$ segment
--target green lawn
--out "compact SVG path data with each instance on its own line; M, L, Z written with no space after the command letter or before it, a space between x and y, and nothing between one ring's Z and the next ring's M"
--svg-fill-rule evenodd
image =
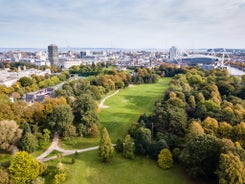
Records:
M128 128L131 123L136 122L141 114L146 113L148 114L151 113L154 106L154 102L159 99L163 96L164 92L168 87L168 84L171 78L163 78L159 82L154 84L150 84L134 85L125 89L120 90L120 92L114 96L113 96L106 100L105 105L110 107L109 108L101 109L101 112L99 113L99 117L101 124L107 128L114 143L117 138L125 136Z
M95 138L79 137L74 137L76 138L72 138L67 140L62 140L62 142L60 142L60 146L65 149L71 150L72 149L80 149L96 146L100 143L99 142L100 137Z
M187 178L183 170L179 166L175 166L175 167L169 170L164 170L160 169L157 165L152 159L148 159L144 157L137 157L133 160L124 159L121 155L116 154L110 163L101 163L97 158L97 151L93 151L89 152L83 153L62 158L62 162L68 171L68 178L64 184L123 184L162 184L193 184L196 183ZM50 168L54 168L57 164L57 160L53 160L55 161L48 162ZM51 183L52 173L45 178L49 179L45 182L49 184ZM75 164L71 164L72 157L76 159Z

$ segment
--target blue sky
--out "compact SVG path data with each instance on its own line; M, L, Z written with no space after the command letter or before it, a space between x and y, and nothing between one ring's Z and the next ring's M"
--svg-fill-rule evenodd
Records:
M168 48L173 45L182 48L210 48L214 47L237 48L245 48L245 0L0 0L0 48L10 48L23 47L46 48L49 44L54 43L61 47L88 47L92 48L105 47L130 48Z

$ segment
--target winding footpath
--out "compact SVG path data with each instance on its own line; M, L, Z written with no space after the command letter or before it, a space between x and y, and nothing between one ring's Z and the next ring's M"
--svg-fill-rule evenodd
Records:
M80 153L89 151L96 150L100 147L98 146L83 149L71 150L67 150L62 148L58 145L59 141L59 138L58 133L55 133L53 140L51 144L48 149L36 158L38 162L43 162L56 159L58 157L56 156L47 157L49 154L55 150L61 152L63 156L71 155L76 153ZM118 90L112 94L104 98L99 105L100 108L107 108L109 107L104 105L104 104L107 99L115 95L120 91ZM114 146L115 146L115 144L111 144Z
M99 105L99 108L107 108L110 106L105 106L104 104L107 99L117 94L120 90L115 91L113 94L112 94L104 98Z

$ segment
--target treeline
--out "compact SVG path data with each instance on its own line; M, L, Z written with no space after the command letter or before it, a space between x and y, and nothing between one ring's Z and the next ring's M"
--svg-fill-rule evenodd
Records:
M154 111L151 116L141 115L137 124L133 124L129 130L130 135L135 139L136 152L150 155L154 158L160 160L157 156L163 148L167 148L172 151L173 158L184 166L188 174L194 178L213 179L218 179L220 183L239 183L241 184L245 182L245 178L244 174L245 170L245 111L244 91L245 87L245 76L239 77L232 76L225 70L204 71L197 69L188 69L185 74L179 74L174 77L169 84L169 88L161 100L156 102Z
M77 74L81 76L89 76L94 75L103 74L103 73L110 65L110 63L106 62L107 63L103 62L102 62L95 64L93 61L91 65L85 65L81 64L80 66L73 66L69 68L69 72L72 74Z
M245 63L243 62L229 62L230 65L236 68L243 69L244 71L245 67Z

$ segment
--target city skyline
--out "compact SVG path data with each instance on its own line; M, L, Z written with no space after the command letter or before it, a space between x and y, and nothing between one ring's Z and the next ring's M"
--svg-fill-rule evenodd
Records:
M71 46L72 47L95 48L168 48L174 45L180 48L212 48L216 47L237 48L244 48L245 36L244 37L245 24L243 20L245 17L245 0L218 0L214 1L208 0L204 1L188 0L122 0L118 1L102 0L96 0L92 1L86 0L60 0L60 2L44 0L40 1L36 0L27 0L19 1L15 0L9 1L0 0L1 4L0 19L1 32L0 41L0 48L46 48L49 44L54 43L61 47Z

